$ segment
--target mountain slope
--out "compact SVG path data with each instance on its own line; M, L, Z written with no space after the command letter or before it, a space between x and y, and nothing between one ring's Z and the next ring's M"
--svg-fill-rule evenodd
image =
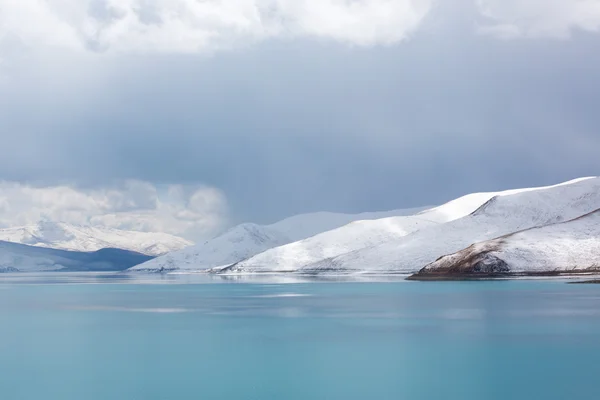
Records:
M408 215L421 210L421 208L359 214L344 214L323 212L294 216L270 225L242 224L237 226L209 241L175 252L163 256L131 269L131 271L171 271L175 270L196 271L227 266L251 257L268 249L286 244L318 233L322 230L330 230L346 224L360 217L372 217L377 218L390 215Z
M449 202L441 206L425 210L413 216L400 216L367 221L354 222L345 226L299 241L268 250L244 261L217 272L276 272L293 271L347 253L380 245L393 242L413 232L458 219L471 213L496 196L505 196L530 191L535 189L519 189L501 192L477 193L467 195Z
M392 217L368 221L356 221L342 227L322 233L306 239L270 249L249 259L223 269L216 272L257 272L265 270L270 271L277 265L277 271L294 271L303 266L325 258L332 257L354 250L389 241L404 236L413 231L436 224L434 222L414 216L405 216L403 217Z
M156 233L127 231L109 228L76 226L65 223L59 223L47 221L42 221L36 225L4 229L0 229L0 240L48 248L85 252L94 251L105 248L117 248L154 256L181 249L193 244L182 238L163 233Z
M471 214L462 218L418 231L396 240L320 261L302 268L301 271L312 273L326 271L351 272L413 273L442 256L456 252L474 243L529 228L565 221L590 212L600 207L600 178L595 178L581 179L550 187L520 191L513 191L493 197Z
M44 248L8 242L0 240L0 272L28 272L51 271L121 271L149 260L150 256L119 249L103 249L93 252L77 252Z
M417 230L458 218L470 213L496 193L479 193L465 196L441 206L425 210L413 209L408 211L421 211L414 215L404 215L368 220L358 220L332 230L327 231L311 237L281 246L270 249L251 258L217 272L231 272L292 271L315 262L349 252L391 241L399 238ZM378 216L371 213L358 216Z
M318 212L293 216L267 226L269 228L282 233L285 237L294 242L300 240L343 226L355 221L371 220L399 216L413 215L429 208L427 207L413 208L379 212L368 212L356 214L349 214L326 212Z
M130 271L148 271L159 272L176 270L180 269L193 271L217 267L233 263L275 246L287 243L288 239L279 232L263 226L252 224L242 224L233 228L213 239L191 247L159 257L146 263L133 267Z
M458 252L441 258L430 264L414 275L414 279L453 277L504 276L514 274L544 274L585 272L592 270L600 273L600 209L564 223L553 224L538 228L533 228L475 244Z

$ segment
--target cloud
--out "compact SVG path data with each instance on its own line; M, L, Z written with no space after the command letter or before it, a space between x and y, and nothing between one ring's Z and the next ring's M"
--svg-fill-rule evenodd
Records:
M505 39L522 38L567 38L576 30L595 32L600 31L600 0L477 0L477 4L480 14L489 21L479 28L481 32Z
M97 51L193 53L245 45L271 38L311 37L328 39L360 46L395 43L402 40L415 30L429 10L432 0L174 0L0 0L0 39L17 40L28 46L56 46Z
M549 8L564 7L557 13L533 3L529 20L514 0L479 2L471 0L433 2L435 8L412 30L396 22L403 2L358 2L309 1L226 3L202 1L203 7L232 5L237 11L223 13L234 20L218 24L198 23L194 13L180 11L202 2L147 1L136 8L131 1L123 0L106 9L107 2L15 0L10 6L19 13L0 12L4 46L12 46L0 69L0 127L2 143L0 179L27 183L38 188L68 181L77 193L90 194L80 187L101 187L108 206L79 213L97 224L184 233L218 224L220 212L199 212L195 209L224 203L222 196L204 188L205 197L193 198L188 184L208 183L225 192L232 222L268 223L294 214L321 210L354 212L436 204L467 192L557 183L577 176L594 174L600 167L594 151L600 144L598 129L600 118L593 105L600 103L599 58L594 37L574 33L569 41L543 40L498 41L495 37L532 37L531 26L550 18L572 20L569 6L578 2L545 1ZM252 16L245 6L274 4L275 11L264 11L259 23L244 28L235 15ZM348 45L332 45L332 40L347 43L384 43L408 35L412 38L401 46L375 46L351 52ZM220 52L213 56L165 53L210 51L223 47L248 46L260 40L261 44L239 51ZM496 30L494 38L474 34L472 21L487 22L487 28ZM112 182L132 178L142 182L134 195ZM204 45L185 34L201 33L205 26L214 33ZM423 13L416 6L429 4L415 2L406 18ZM164 182L184 184L171 190L160 185ZM331 21L349 21L354 14L363 25ZM324 40L290 40L297 37L328 38ZM170 29L179 25L182 35ZM14 200L0 206L16 206ZM39 212L26 220L34 222Z
M9 227L33 224L43 219L76 224L111 227L115 228L154 232L165 232L186 237L194 240L211 237L227 224L227 203L225 197L218 189L207 187L188 187L181 185L168 185L161 189L147 182L131 180L108 188L81 189L68 186L32 186L14 182L0 182L0 226Z

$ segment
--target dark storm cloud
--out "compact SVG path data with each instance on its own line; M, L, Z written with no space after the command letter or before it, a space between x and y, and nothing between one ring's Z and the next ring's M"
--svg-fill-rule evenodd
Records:
M249 49L212 55L83 55L22 53L6 65L0 104L0 121L4 150L0 165L0 179L49 183L68 181L83 186L94 186L121 179L137 179L155 183L206 184L223 190L237 219L269 221L296 213L319 210L348 211L378 210L439 203L468 192L548 184L598 172L600 163L594 149L600 148L600 119L595 106L600 103L600 57L597 53L598 35L579 33L568 40L500 41L492 37L474 35L471 25L438 25L434 17L412 41L389 47L354 48L316 41L269 41Z

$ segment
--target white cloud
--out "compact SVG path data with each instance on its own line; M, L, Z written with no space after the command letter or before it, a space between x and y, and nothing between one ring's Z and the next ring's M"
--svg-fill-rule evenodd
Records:
M430 8L431 0L170 0L0 0L0 39L18 40L29 46L55 46L102 51L200 52L247 44L275 37L317 37L363 46L399 42L416 29Z
M212 236L224 227L227 222L227 206L225 196L218 189L207 187L190 188L179 185L170 185L160 190L150 183L139 181L128 181L113 187L97 189L79 189L68 186L54 186L38 187L5 181L0 183L0 226L9 227L33 224L43 219L85 225L104 226L122 229L157 232L165 232L187 237L195 240Z
M600 31L600 0L477 0L478 11L490 22L480 27L480 32L506 39L525 37L530 38L567 38L576 30L595 32Z

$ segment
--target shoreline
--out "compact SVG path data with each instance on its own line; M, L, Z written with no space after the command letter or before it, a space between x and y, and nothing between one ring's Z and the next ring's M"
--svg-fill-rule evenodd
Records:
M581 278L586 276L593 277L600 276L600 271L595 271L583 270L581 271L551 271L529 272L499 273L482 273L478 274L474 273L427 273L423 274L419 273L414 274L406 278L408 281L459 281L482 280L509 280L523 278ZM600 283L600 279L593 279L588 283Z
M426 282L431 281L480 281L529 279L533 280L560 279L575 279L579 281L567 283L600 283L600 270L596 271L585 270L564 272L560 271L527 272L475 274L463 273L440 273L434 274L404 273L330 273L317 274L311 273L300 273L293 271L240 273L217 274L208 271L176 271L151 272L146 271L141 274L154 275L189 276L200 275L227 280L242 279L258 279L272 277L284 277L312 281L344 280L349 281L367 281L381 279L416 281ZM125 274L138 275L125 272Z

